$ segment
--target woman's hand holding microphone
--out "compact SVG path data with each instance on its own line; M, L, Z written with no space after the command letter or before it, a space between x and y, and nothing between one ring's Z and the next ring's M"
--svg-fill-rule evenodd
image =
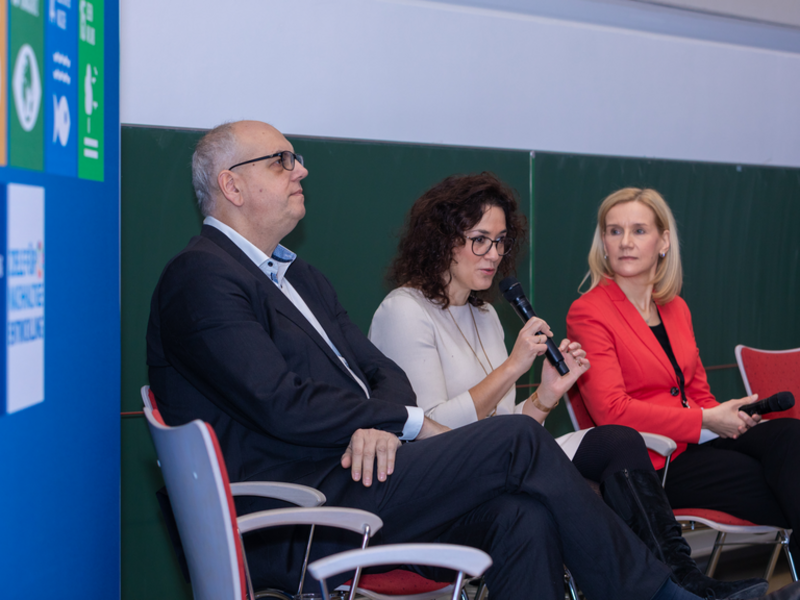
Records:
M579 377L589 369L590 365L585 352L579 343L564 339L558 345L570 372L562 377L547 359L543 364L541 382L537 391L526 401L522 411L542 423L547 415L563 395L572 387ZM520 375L529 369L536 357L544 354L547 349L546 342L553 334L546 322L536 317L526 322L519 334L508 360L517 365Z

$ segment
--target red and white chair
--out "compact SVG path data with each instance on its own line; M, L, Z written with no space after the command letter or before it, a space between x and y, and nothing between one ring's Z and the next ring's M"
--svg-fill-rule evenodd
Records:
M736 345L735 350L736 358L746 391L748 395L757 393L762 400L778 392L787 391L792 392L796 399L800 401L800 348L776 351L762 350L741 345ZM800 418L800 404L796 403L794 407L786 411L770 413L768 419L785 418Z
M475 577L481 576L492 563L492 559L483 551L473 548L448 544L397 544L380 546L362 550L355 550L339 553L316 561L309 566L309 571L320 583L323 600L329 600L330 596L326 584L326 579L331 576L356 569L367 567L398 564L410 564L441 567L457 571L457 575L450 600L458 600L465 574Z
M240 600L270 597L291 600L293 595L277 590L253 591L243 548L242 534L258 529L286 525L311 525L311 530L298 590L302 590L315 525L328 526L351 530L362 535L362 550L382 525L380 517L362 510L322 506L326 498L320 491L306 486L277 482L243 482L231 484L214 430L206 423L196 420L181 426L170 427L163 421L155 397L147 385L141 388L145 414L156 449L186 558L195 600ZM449 582L435 582L409 571L397 569L387 573L363 575L356 570L356 595L379 600L431 600L448 595L467 599L460 579L457 587ZM263 511L237 517L232 497L248 495L279 499L299 507ZM464 570L472 575L482 575L469 569ZM424 562L406 561L413 564L428 564Z
M676 520L685 528L693 530L700 524L718 532L714 543L706 570L706 575L712 578L717 566L722 547L726 545L742 545L737 543L725 543L728 533L748 535L770 535L773 539L766 541L748 541L747 545L761 543L775 546L765 571L764 579L769 580L774 570L781 548L785 551L793 581L798 580L795 564L788 545L791 531L775 526L759 525L721 511L701 508L673 509ZM569 414L576 429L596 426L581 396L577 386L573 386L566 398ZM640 432L648 448L665 457L666 461L662 479L662 487L666 482L671 456L677 447L675 441L666 436L650 433Z

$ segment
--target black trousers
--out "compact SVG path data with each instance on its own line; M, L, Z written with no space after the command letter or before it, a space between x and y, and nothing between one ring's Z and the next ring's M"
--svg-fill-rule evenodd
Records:
M567 565L589 600L650 599L667 580L669 572L588 486L584 479L545 429L528 417L513 415L487 419L432 438L403 445L397 453L395 471L384 484L376 481L369 489L350 480L350 472L336 467L318 487L328 497L327 505L360 508L379 514L385 524L372 543L427 542L458 543L480 548L492 555L493 564L485 575L493 597L504 600L563 599L563 564ZM280 570L247 541L248 561L257 584L256 572L278 577ZM315 556L342 549L338 534L327 532L315 546ZM287 547L272 549L285 555ZM427 575L439 578L436 572L428 571Z
M647 470L655 472L642 436L634 428L618 425L602 425L594 428L587 432L581 442L572 460L573 463L584 478L602 484L607 477L625 469L632 471Z
M756 523L791 528L796 532L800 531L800 420L784 418L761 423L735 440L718 438L700 445L692 444L670 464L665 491L673 508L706 508L720 510ZM794 532L790 545L795 557L799 557L798 534Z

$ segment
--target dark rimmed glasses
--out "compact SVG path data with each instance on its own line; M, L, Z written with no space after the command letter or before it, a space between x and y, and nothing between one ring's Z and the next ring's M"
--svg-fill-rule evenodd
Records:
M290 151L283 151L249 160L231 166L228 170L231 170L239 166L269 159L271 158L280 157L280 161L281 165L285 170L290 171L294 169L296 161L303 165L304 165L304 161L303 156Z
M496 245L497 252L500 256L504 256L510 252L514 243L514 239L509 237L503 236L493 240L486 236L481 235L473 237L466 238L472 242L472 252L477 256L484 256L490 251L493 245Z

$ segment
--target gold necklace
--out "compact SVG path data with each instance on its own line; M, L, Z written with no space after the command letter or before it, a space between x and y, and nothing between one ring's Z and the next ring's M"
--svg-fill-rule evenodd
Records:
M474 315L472 311L472 306L468 303L469 310L478 340L484 355L490 368L488 372L480 360L476 352L473 348L460 328L454 316L450 310L449 305L447 309L455 325L462 337L486 375L488 376L490 372L494 370L493 366L483 345L482 342Z

